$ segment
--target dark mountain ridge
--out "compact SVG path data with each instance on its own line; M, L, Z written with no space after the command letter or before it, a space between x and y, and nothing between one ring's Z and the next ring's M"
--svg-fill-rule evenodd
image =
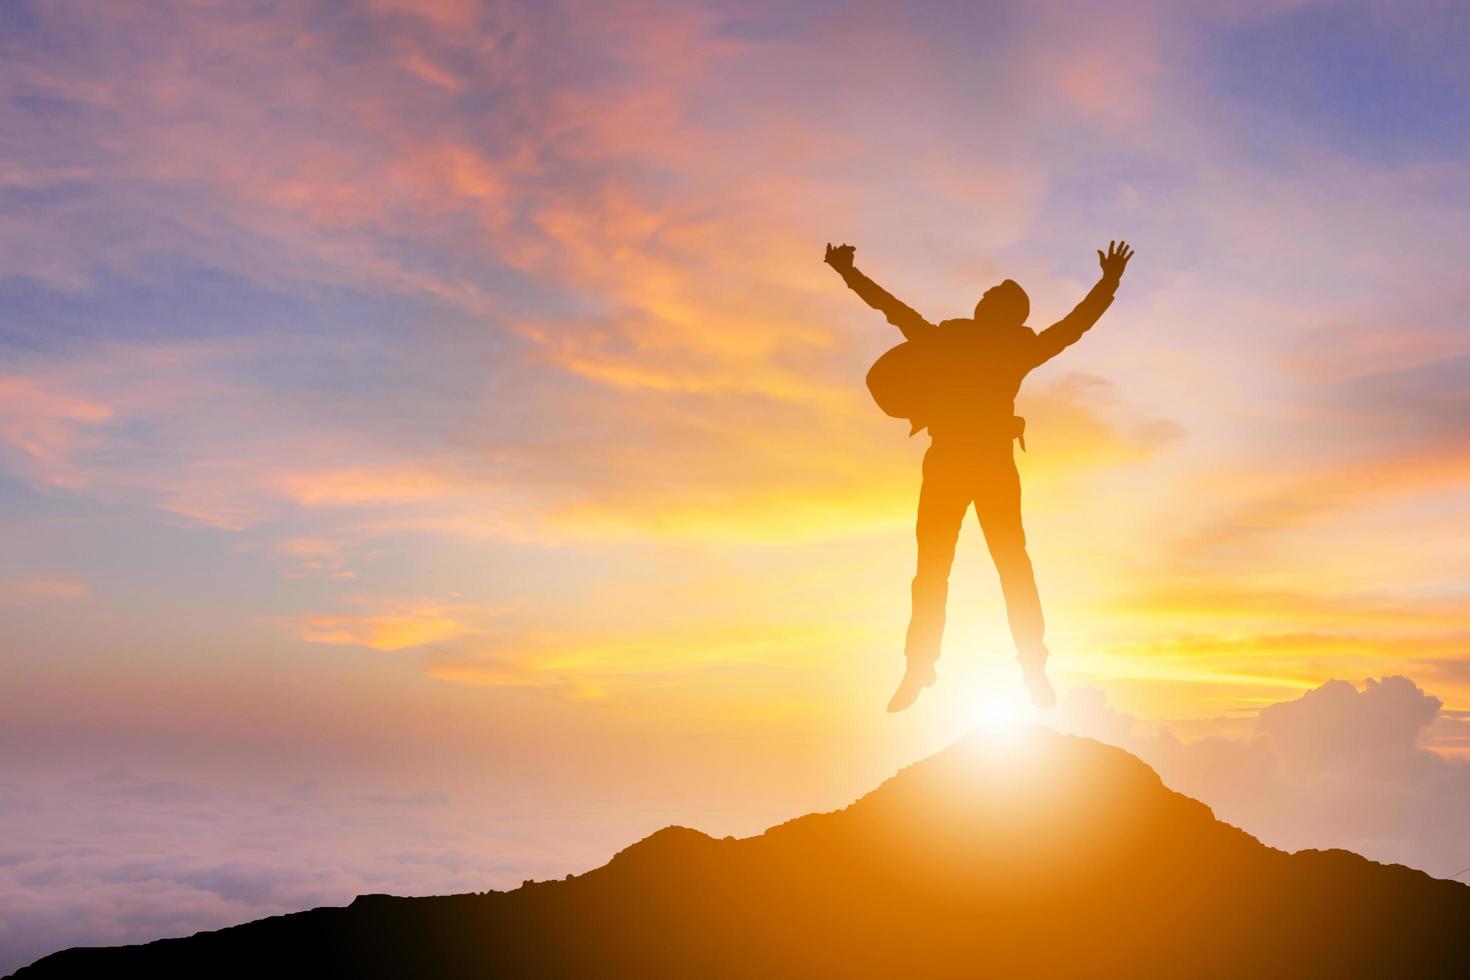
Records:
M1214 818L1207 806L1167 789L1148 766L1120 749L1031 727L1007 737L976 734L903 771L843 810L800 817L747 839L717 838L671 826L620 852L607 865L571 879L527 884L514 891L427 898L361 897L345 908L322 908L147 945L59 951L14 974L23 979L128 973L147 976L483 977L490 976L702 977L1249 976L1464 976L1470 973L1470 887L1340 851L1283 853Z

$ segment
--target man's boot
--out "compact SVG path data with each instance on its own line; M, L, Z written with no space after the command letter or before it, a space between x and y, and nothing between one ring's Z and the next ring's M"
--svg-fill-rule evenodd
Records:
M912 586L913 606L905 641L906 671L887 708L890 713L901 711L914 703L923 688L933 685L936 679L935 664L939 657L946 616L947 583L941 580L936 584L931 578L927 584L917 575Z
M914 703L922 689L932 685L937 678L933 659L907 659L906 670L898 688L887 706L887 711L891 713L901 711Z
M1047 709L1056 705L1056 694L1046 674L1045 664L1048 652L1043 645L1036 648L1024 651L1018 657L1023 673L1023 680L1028 690L1032 703L1038 708Z

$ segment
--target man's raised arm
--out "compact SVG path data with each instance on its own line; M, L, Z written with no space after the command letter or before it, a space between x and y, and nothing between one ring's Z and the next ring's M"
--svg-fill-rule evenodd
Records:
M869 305L883 313L889 322L900 329L906 339L914 340L935 327L914 310L901 302L855 268L853 262L855 247L847 244L835 247L828 243L824 260L840 274L847 285Z
M1125 241L1111 242L1106 256L1100 249L1097 253L1102 271L1101 278L1082 301L1066 317L1042 331L1038 336L1038 353L1036 364L1043 363L1077 341L1086 331L1092 327L1111 304L1127 263L1134 253Z

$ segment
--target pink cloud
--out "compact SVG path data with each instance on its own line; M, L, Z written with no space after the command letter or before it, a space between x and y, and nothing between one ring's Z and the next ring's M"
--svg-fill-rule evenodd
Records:
M33 575L0 579L0 605L12 605L37 602L86 598L91 592L89 585L81 579L70 576L46 575Z
M59 390L27 377L11 375L0 378L0 439L19 460L19 465L42 482L65 489L77 489L86 485L89 478L77 460L81 454L102 444L103 438L97 427L113 418L114 410L100 402Z
M314 574L334 578L349 579L357 576L349 566L350 561L343 542L319 538L288 538L277 540L274 545L274 553L296 561L303 574Z

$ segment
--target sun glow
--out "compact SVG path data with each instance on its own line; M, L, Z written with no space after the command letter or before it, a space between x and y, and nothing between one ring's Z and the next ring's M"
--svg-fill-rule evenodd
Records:
M1006 738L1012 736L1026 723L1035 721L1036 711L1026 700L1024 693L1018 688L1013 690L1008 686L985 691L978 697L974 710L974 718L979 729L996 737Z

